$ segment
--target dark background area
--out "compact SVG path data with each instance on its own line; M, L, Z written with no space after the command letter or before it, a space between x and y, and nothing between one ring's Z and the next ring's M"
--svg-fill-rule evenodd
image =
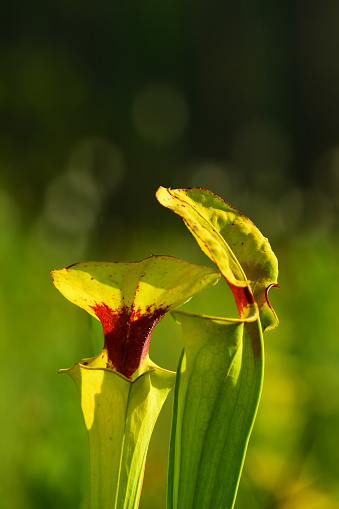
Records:
M0 420L0 496L3 509L86 507L87 448L86 435L72 382L56 376L57 370L97 353L101 341L86 315L59 296L51 282L49 270L87 259L136 260L153 253L174 255L196 263L209 264L177 217L159 206L154 196L157 187L207 187L250 217L269 240L281 263L280 292L272 296L281 324L266 340L267 365L263 401L250 445L236 509L338 509L339 349L338 295L339 117L339 3L334 0L316 1L254 2L196 1L83 2L64 0L57 2L7 2L2 6L0 41L0 345L2 352ZM171 407L169 401L156 429L149 454L141 508L164 508L168 438ZM181 347L180 333L168 317L156 328L151 348L152 359L174 370ZM202 313L221 314L223 293L207 294L188 305Z
M329 160L336 155L339 132L338 64L337 59L339 40L338 30L339 8L337 2L240 2L234 5L227 2L136 2L125 5L121 2L80 3L68 2L5 4L2 17L0 110L1 114L0 157L2 186L18 200L28 220L40 213L46 198L46 189L53 180L71 170L88 171L105 189L105 209L101 216L101 227L108 218L123 216L124 226L135 225L136 214L141 223L156 220L150 198L159 184L173 186L204 185L206 175L217 190L223 182L232 199L233 173L241 193L258 193L275 202L295 191L316 193L318 199L333 200L333 193L338 190L338 176ZM300 208L304 211L312 206L302 193ZM125 208L126 201L134 205Z

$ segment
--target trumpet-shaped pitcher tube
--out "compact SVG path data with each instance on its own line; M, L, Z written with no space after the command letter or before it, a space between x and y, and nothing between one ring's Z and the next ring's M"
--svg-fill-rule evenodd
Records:
M76 264L65 269L52 271L54 284L65 297L85 310L102 323L104 336L103 351L95 357L82 360L70 369L59 371L71 375L77 387L89 440L89 508L94 509L137 509L139 502L147 450L154 425L168 393L174 384L175 374L160 368L151 361L148 354L151 333L156 323L169 311L184 303L201 290L216 283L220 276L215 270L197 266L169 256L153 256L139 262L131 263L87 262Z

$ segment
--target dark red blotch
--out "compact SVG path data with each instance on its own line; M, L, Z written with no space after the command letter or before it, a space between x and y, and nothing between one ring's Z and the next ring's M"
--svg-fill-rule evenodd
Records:
M244 310L247 307L254 304L254 298L249 286L243 287L239 287L229 282L227 283L232 291L240 318L243 318Z
M105 339L104 347L107 351L108 357L107 367L110 367L110 361L116 370L126 377L131 379L132 376L142 363L148 353L151 334L156 324L162 317L166 313L167 309L161 308L155 310L148 306L143 312L131 310L131 308L124 306L117 311L113 310L103 302L92 307L96 315L102 323Z

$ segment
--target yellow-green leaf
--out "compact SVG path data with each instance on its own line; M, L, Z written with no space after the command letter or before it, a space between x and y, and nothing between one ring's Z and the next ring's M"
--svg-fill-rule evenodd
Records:
M194 315L178 311L171 312L175 319L182 325L184 350L179 364L175 391L169 464L167 509L233 509L246 451L260 399L263 378L264 360L264 347L261 332L277 325L277 319L267 300L267 291L272 285L277 286L278 267L276 258L267 240L250 220L208 190L195 188L170 190L160 187L157 192L158 201L182 217L203 251L218 267L232 290L239 313L239 319L231 319Z
M253 297L259 309L263 330L274 328L277 324L277 318L267 298L267 291L272 285L277 287L278 267L277 260L268 241L248 218L239 212L209 190L197 188L181 189L167 189L160 186L156 195L160 203L182 217L203 251L217 266L227 281L234 294L238 308L240 317L244 318L248 312L247 307Z

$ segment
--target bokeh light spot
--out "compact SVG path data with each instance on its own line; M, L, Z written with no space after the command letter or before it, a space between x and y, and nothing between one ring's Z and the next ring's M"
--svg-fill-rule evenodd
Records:
M89 138L82 141L74 147L70 154L68 168L70 175L85 187L89 187L102 198L117 190L123 178L125 171L125 167L124 158L122 152L111 142L102 138Z

